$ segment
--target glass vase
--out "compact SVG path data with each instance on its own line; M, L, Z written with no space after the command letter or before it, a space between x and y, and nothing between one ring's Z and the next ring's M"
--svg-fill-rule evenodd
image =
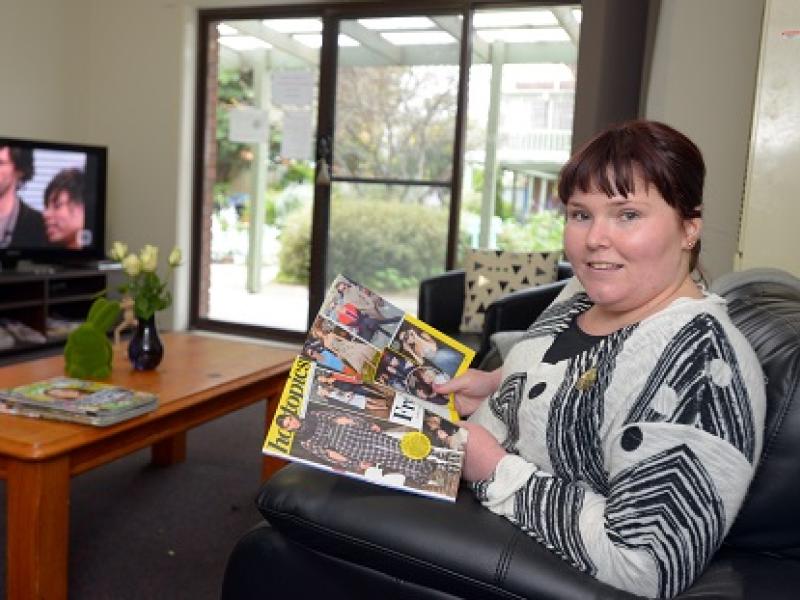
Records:
M139 319L136 331L129 343L128 348L128 355L134 369L142 371L155 369L160 363L163 357L163 346L159 337L154 314L146 319Z

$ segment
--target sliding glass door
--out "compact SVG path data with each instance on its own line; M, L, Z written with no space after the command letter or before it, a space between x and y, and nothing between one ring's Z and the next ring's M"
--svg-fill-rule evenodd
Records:
M301 340L331 280L341 272L371 287L413 314L420 280L458 265L460 253L469 246L519 248L558 243L560 214L552 209L555 174L569 153L580 12L575 6L546 6L536 2L485 3L456 0L430 4L310 5L292 7L201 11L200 47L205 59L199 71L193 269L193 326L289 340Z

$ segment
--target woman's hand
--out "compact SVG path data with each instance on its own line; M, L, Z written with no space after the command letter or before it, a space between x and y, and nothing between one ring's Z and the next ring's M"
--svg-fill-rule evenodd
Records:
M501 369L499 368L490 372L473 369L469 369L463 374L447 382L439 384L434 383L433 388L436 393L444 395L455 394L456 409L460 416L468 416L477 410L481 403L499 387L501 376Z
M465 422L459 424L469 432L466 447L462 475L465 480L471 482L488 479L492 474L500 460L507 454L491 433L478 423Z

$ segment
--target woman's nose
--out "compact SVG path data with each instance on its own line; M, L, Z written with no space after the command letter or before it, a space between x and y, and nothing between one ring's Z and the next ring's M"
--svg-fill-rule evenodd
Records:
M587 246L591 248L608 246L609 242L609 235L608 224L606 220L602 218L593 218L587 232L586 241Z

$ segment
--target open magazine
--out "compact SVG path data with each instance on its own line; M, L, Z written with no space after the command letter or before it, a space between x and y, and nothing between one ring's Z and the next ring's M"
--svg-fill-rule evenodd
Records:
M13 388L0 390L0 411L12 414L74 422L99 426L110 425L154 410L157 406L157 397L151 393L133 390L110 384L66 377L56 377L19 386Z
M310 330L299 357L295 361L263 446L263 453L303 463L386 486L453 501L457 493L467 432L456 424L458 418L452 398L434 393L432 383L452 378L466 370L474 355L472 350L401 310L370 290L341 275L335 279Z

